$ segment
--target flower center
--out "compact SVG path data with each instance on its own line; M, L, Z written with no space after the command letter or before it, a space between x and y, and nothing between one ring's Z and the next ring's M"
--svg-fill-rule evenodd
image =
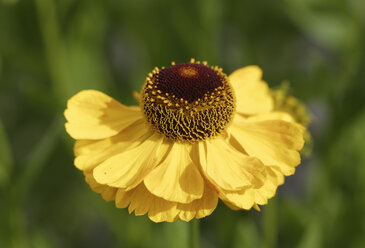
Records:
M174 140L194 142L203 140L218 135L224 130L231 120L234 112L235 104L232 88L229 84L227 77L219 67L210 67L205 63L195 62L193 59L190 63L178 64L172 63L172 66L160 69L156 68L149 74L142 90L142 103L145 116L154 129L163 134L167 137Z
M170 67L164 68L158 73L154 79L158 81L157 88L163 92L174 95L178 99L184 98L182 99L192 102L197 100L203 98L206 93L210 93L223 84L224 79L224 75L219 75L215 70L208 67L202 64L187 63L185 64L178 64Z

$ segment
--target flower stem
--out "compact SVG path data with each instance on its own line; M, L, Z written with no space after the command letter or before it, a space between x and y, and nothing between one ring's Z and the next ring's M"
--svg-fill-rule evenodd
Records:
M198 248L200 247L199 238L199 220L195 219L194 219L189 223L190 225L190 248Z
M272 248L277 247L277 217L278 203L276 198L270 200L270 202L266 208L263 216L264 224L264 247L267 248Z

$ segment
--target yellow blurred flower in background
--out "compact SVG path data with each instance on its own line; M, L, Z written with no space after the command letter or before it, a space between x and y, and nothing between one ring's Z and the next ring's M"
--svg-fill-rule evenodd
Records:
M303 135L305 128L286 112L275 111L273 97L267 85L262 79L262 70L256 66L250 66L239 69L227 77L220 68L211 66L191 59L190 63L178 64L173 63L168 67L156 68L149 74L138 98L140 106L128 107L101 92L94 90L84 90L69 99L65 113L67 131L76 141L74 149L76 167L83 171L87 182L94 191L101 194L106 201L115 200L117 208L126 208L137 215L148 214L149 218L156 222L181 220L188 221L194 218L201 218L211 214L216 207L219 198L230 207L234 209L259 209L258 205L265 205L268 199L274 196L278 186L284 182L284 176L292 175L300 161L299 152L304 145Z
M289 94L290 92L290 84L288 81L284 81L278 88L270 90L274 101L274 111L287 113L292 117L294 121L306 127L311 123L311 117L304 103L303 104L300 100ZM312 144L312 138L310 133L307 129L303 135L305 141L305 145L301 152L302 155L307 156L311 154L313 142Z

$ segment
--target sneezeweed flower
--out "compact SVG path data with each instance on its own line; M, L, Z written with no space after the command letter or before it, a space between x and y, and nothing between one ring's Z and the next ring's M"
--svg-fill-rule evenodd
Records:
M108 201L114 200L117 208L126 208L137 215L148 214L149 218L156 222L181 220L188 221L194 218L201 218L211 214L215 208L219 198L233 209L259 209L259 205L267 204L267 200L273 197L278 186L284 182L284 176L292 175L300 161L299 151L303 146L303 137L304 127L292 120L287 113L273 111L273 100L267 85L262 79L262 71L256 66L249 66L236 70L229 76L223 73L221 68L208 66L206 62L201 63L191 59L190 63L178 64L172 63L170 67L155 68L147 77L140 94L136 96L140 105L128 107L101 92L94 90L84 90L69 99L65 113L67 131L76 141L74 149L75 155L75 166L83 172L90 187Z

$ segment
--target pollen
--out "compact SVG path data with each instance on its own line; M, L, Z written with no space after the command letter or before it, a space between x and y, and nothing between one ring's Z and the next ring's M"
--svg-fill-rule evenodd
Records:
M170 139L179 141L198 142L219 135L228 125L231 122L235 108L235 101L234 94L226 76L219 67L209 67L206 62L201 63L191 59L190 63L174 64L168 67L156 68L149 74L142 89L142 105L144 114L147 120L151 125L153 129Z
M190 78L198 75L198 70L194 67L188 66L184 66L180 68L179 72L182 77Z

